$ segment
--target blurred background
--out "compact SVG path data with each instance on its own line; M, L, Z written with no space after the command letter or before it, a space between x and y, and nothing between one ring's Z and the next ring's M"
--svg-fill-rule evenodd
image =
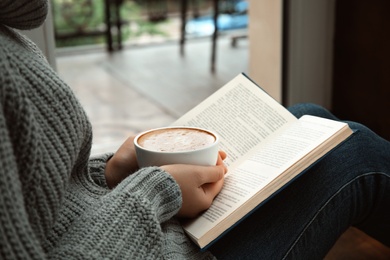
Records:
M94 153L115 149L127 136L150 128L168 125L237 75L242 72L248 73L248 2L241 0L218 1L196 0L187 1L175 0L152 0L146 1L112 0L51 0L54 47L52 62L62 77L74 90L79 97L91 119L94 129Z
M51 11L45 24L40 28L26 33L42 50L53 67L75 92L91 120L94 132L92 154L115 150L129 136L150 128L168 125L222 86L239 73L246 73L274 98L286 106L302 102L312 102L326 107L340 118L358 121L368 126L384 138L390 140L390 119L387 114L390 110L390 76L389 72L390 48L390 1L384 0L246 0L50 0ZM351 228L339 240L326 259L390 259L390 249L369 237L357 229Z

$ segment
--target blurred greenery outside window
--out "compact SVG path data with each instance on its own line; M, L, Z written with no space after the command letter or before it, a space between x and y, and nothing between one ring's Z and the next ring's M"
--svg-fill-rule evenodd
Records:
M84 45L105 44L106 40L105 32L106 28L105 19L105 0L51 0L57 47L67 47ZM158 36L159 38L168 40L178 38L178 33L180 29L180 24L171 23L174 17L179 21L182 0L110 0L111 4L116 1L120 2L121 32L122 42L137 40L142 36ZM201 16L210 17L213 12L213 0L187 0L187 20ZM245 0L219 0L219 13L232 13L236 3ZM110 16L115 17L114 12ZM113 28L115 35L115 25Z
M105 22L105 0L51 0L55 31L56 33L56 47L65 47L82 45L99 44L105 43L105 37L104 32L106 27ZM147 6L141 3L146 1L134 1L124 0L121 6L120 10L122 22L122 40L124 41L147 34L169 37L169 35L163 30L159 28L163 24L169 22L169 18L164 20L151 22L147 18Z

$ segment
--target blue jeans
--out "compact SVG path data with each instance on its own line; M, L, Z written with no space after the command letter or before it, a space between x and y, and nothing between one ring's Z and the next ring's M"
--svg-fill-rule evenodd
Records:
M390 143L383 139L361 124L348 122L351 128L358 130L352 137L335 149L301 176L266 203L214 244L208 249L219 259L322 259L334 244L341 234L351 226L356 227L390 247ZM310 104L300 104L288 109L298 117L309 114L338 120L331 113L321 107Z

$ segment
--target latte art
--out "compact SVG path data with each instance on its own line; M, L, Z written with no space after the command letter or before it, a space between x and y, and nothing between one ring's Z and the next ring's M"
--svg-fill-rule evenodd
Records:
M207 147L211 145L216 141L216 137L212 134L205 131L196 129L180 128L169 128L152 131L144 134L138 138L138 144L144 148L150 150L160 152L175 152L192 151L201 149Z

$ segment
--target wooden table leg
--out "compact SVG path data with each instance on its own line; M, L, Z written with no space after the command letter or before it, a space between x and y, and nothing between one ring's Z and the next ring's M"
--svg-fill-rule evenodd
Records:
M110 53L113 52L113 42L111 30L111 15L110 4L110 0L104 0L105 4L105 13L106 31L106 35L107 49Z
M183 57L184 53L184 48L186 37L185 33L186 34L185 30L186 24L188 3L187 0L181 0L181 23L180 48L180 53Z
M122 23L120 12L120 9L122 4L122 0L115 0L115 18L117 30L117 48L118 50L122 49L122 37L121 33L122 33L121 29Z
M214 8L214 14L213 18L214 22L214 31L212 37L212 44L211 63L211 72L214 73L215 73L216 52L217 43L218 29L218 25L217 23L219 11L218 0L214 0L213 2Z

